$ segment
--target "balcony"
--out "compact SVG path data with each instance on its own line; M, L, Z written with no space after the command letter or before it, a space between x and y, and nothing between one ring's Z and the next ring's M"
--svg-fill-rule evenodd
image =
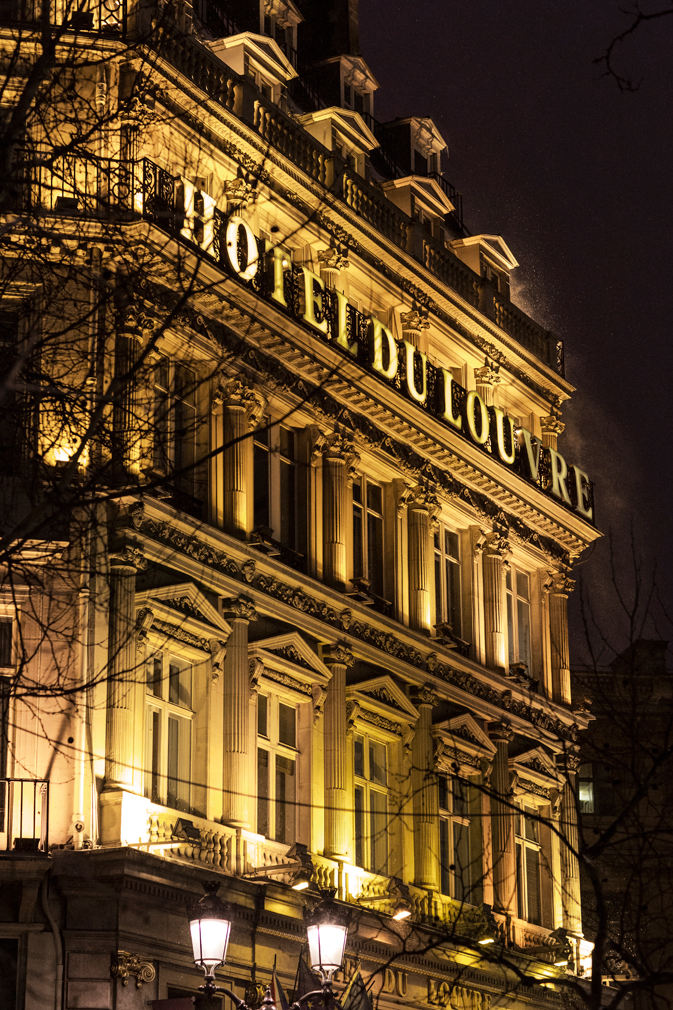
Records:
M49 850L48 832L49 810L49 782L44 780L5 778L0 780L0 854L10 854L14 856L27 856L46 855Z

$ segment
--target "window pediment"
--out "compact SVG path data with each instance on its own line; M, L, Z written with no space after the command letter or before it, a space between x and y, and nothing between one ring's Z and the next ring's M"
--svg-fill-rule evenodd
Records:
M328 667L324 664L299 633L291 632L252 643L249 648L248 653L250 660L260 660L265 668L261 678L273 680L272 671L294 681L296 686L286 681L284 685L303 694L311 694L311 685L316 684L323 686L329 681L331 675Z
M473 717L467 712L434 726L433 733L436 743L435 752L438 769L448 771L452 770L451 766L457 762L464 773L473 772L479 768L482 761L490 762L497 751L495 746Z
M480 253L493 260L495 265L508 273L520 265L504 240L501 236L483 234L454 240L449 244L459 259L471 266L469 260L476 251L477 259ZM475 272L479 272L478 268Z
M155 618L174 626L200 638L208 639L216 637L226 641L231 633L231 627L227 621L223 619L216 609L207 599L201 590L192 583L188 582L136 592L136 611L150 610Z
M274 84L284 84L299 75L285 55L276 41L270 37L247 32L238 35L222 38L210 43L211 50L227 65L238 74L243 75L245 68L245 57L249 58L251 66Z
M357 703L360 709L366 711L383 715L386 719L399 724L415 724L418 718L418 711L388 674L355 685L348 686L346 691L347 701Z
M331 131L335 130L342 144L361 154L366 153L379 146L379 143L358 112L334 106L309 113L299 118L301 125L325 147L331 148Z
M388 198L406 212L410 213L411 197L416 208L424 210L429 214L443 219L445 215L454 211L455 207L437 181L431 177L411 175L406 177L387 181L382 184L382 188Z
M544 789L558 788L561 783L561 776L551 756L541 746L509 759L510 774L514 773L521 780L527 780Z

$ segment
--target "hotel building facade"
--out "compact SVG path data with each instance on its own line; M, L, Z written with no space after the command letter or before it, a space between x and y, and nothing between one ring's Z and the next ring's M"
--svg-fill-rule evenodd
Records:
M375 120L376 77L359 52L356 3L239 0L228 5L101 5L53 14L66 115L55 108L24 132L3 255L2 319L5 347L26 375L40 347L39 397L21 380L10 402L22 439L6 436L5 565L0 606L2 665L0 924L4 1005L14 1010L130 1008L196 991L201 979L191 960L186 908L214 877L236 910L229 958L220 975L256 1003L273 967L291 990L305 936L303 910L319 889L332 889L353 914L344 981L358 966L385 1008L402 1003L484 1010L491 1006L560 1006L559 983L586 973L577 861L575 776L579 733L588 721L571 699L566 608L572 562L597 537L590 477L563 456L561 406L574 389L564 376L562 344L510 301L509 282L517 263L503 237L468 232L459 196L443 175L447 144L431 119ZM18 6L2 16L9 113L40 53L34 12ZM6 60L23 45L25 68Z

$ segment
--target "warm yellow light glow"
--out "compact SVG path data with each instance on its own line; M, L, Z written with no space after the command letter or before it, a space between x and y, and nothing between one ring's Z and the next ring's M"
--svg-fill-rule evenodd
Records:
M393 915L393 919L399 921L404 919L410 916L411 912L407 909L401 909Z
M301 880L296 883L292 885L293 889L300 891L309 888L309 880Z
M494 938L486 938L479 941L478 940L479 944L484 945L490 944L495 942Z

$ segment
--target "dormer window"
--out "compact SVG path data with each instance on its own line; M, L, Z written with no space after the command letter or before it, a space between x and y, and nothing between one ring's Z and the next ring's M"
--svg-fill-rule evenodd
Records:
M332 107L307 114L299 118L301 125L326 148L341 156L353 171L361 175L365 174L366 155L374 148L378 146L377 140L358 113L337 107Z
M283 50L283 45L271 37L246 32L238 35L216 40L210 44L211 50L228 66L237 73L246 76L261 92L268 99L278 102L283 89L297 74L292 63Z
M518 263L502 237L491 235L476 235L450 241L450 247L457 257L490 285L492 290L505 300L510 301L510 272L517 267Z

